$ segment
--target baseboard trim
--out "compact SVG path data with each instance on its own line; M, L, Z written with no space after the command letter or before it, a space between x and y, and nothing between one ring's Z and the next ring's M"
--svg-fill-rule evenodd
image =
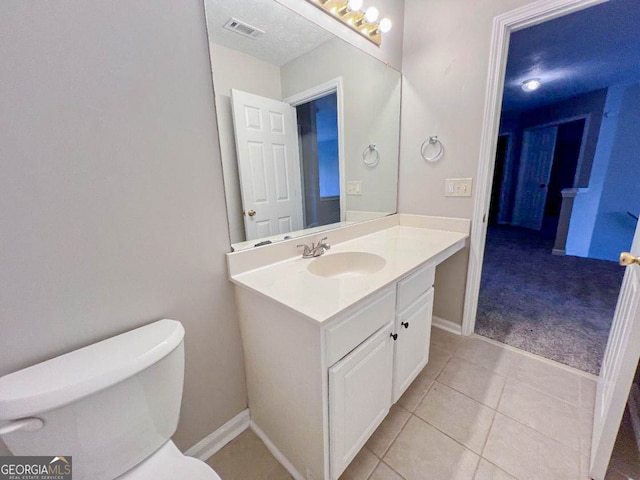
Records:
M250 427L253 431L260 439L271 453L282 465L295 480L306 480L304 476L299 473L296 469L282 453L262 430L252 419L250 422Z
M432 326L436 327L441 329L458 335L462 335L462 329L461 325L455 323L437 316L432 316Z
M552 249L552 255L561 256L565 256L566 254L566 250L564 249L554 249L556 248Z
M434 315L431 321L431 325L440 329L446 331L450 333L454 333L457 335L462 335L462 325L458 325L457 323L454 323L450 320L446 320L441 317L437 317Z
M194 457L202 461L206 461L250 426L250 414L249 409L246 409L234 417L215 431L203 439L187 450L184 454L188 456Z
M640 387L634 382L631 389L630 396L628 403L630 416L637 448L640 452Z

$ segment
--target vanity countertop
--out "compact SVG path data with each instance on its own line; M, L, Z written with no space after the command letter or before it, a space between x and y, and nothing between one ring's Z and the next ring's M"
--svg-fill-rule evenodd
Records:
M325 322L352 305L410 272L417 267L427 262L437 265L464 247L468 233L400 225L396 225L382 230L332 245L325 255L330 255L341 252L365 252L379 255L387 262L381 270L359 277L337 278L321 277L309 272L307 268L312 259L303 259L301 255L230 276L231 281L240 286L247 288L278 302L319 323ZM331 232L328 231L329 243L331 243Z

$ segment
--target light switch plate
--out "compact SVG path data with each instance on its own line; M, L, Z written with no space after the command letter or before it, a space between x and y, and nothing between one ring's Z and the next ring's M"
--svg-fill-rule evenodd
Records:
M452 197L470 197L472 193L472 178L454 178L452 179L445 179L445 196Z
M346 191L347 195L362 195L362 185L361 187L362 182L360 181L347 181L346 184Z

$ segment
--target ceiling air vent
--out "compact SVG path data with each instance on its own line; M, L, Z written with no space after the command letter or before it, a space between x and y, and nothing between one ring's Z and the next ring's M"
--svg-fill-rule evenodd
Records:
M244 36L255 39L265 33L264 31L250 25L246 23L235 18L231 18L224 26L224 28Z

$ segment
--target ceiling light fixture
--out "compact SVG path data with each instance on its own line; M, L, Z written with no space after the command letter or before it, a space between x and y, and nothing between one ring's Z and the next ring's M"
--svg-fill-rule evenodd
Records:
M522 83L521 89L522 88L525 92L532 92L538 89L541 85L541 81L538 79L530 79Z
M375 6L370 6L363 12L363 0L306 0L321 9L377 45L380 46L382 42L382 34L386 33L392 29L392 23L390 19L384 18L378 21L379 15L379 11Z

